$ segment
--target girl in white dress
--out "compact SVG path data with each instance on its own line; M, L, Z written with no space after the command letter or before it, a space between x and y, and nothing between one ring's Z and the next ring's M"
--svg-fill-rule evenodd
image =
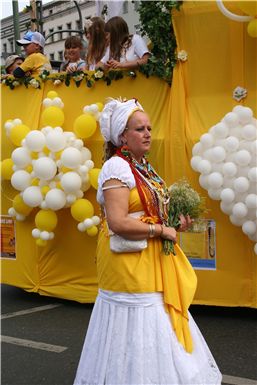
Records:
M85 35L88 41L88 48L86 57L86 61L87 65L86 69L92 71L96 69L98 63L104 55L106 50L106 37L104 27L105 29L105 23L102 18L98 17L94 17L85 21L85 28L84 26Z

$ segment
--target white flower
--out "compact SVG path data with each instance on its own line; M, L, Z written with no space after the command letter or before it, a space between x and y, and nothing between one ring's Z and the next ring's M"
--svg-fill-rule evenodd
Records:
M186 51L184 50L182 50L178 52L177 56L178 60L183 61L183 62L187 61L188 55Z
M242 87L239 86L235 88L233 92L233 99L234 99L239 102L240 101L246 97L247 95L247 89L246 89Z
M79 74L75 76L74 77L75 82L76 81L80 81L84 78L84 74L82 73L80 74Z
M97 71L96 71L94 75L96 79L97 78L100 79L104 76L104 72L100 70L99 70Z
M58 79L54 81L53 84L56 86L62 83L61 80Z
M29 84L34 88L39 88L40 84L36 79L31 79L33 80L30 80Z
M17 81L13 81L13 83L12 83L14 87L20 86L18 85L21 84Z

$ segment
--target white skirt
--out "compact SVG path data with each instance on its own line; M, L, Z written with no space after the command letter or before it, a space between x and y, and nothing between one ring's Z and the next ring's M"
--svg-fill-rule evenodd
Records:
M208 347L199 329L190 314L189 323L194 345L193 353L187 353L179 342L173 330L169 316L164 307L162 293L154 293L132 294L99 290L99 292L91 317L76 376L74 385L178 385L216 385L221 384L222 376Z

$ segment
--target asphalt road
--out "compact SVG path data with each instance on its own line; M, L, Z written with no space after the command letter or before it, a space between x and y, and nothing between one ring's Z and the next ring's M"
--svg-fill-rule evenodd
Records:
M2 304L1 309L1 331L2 335L1 358L2 385L72 385L74 378L92 308L92 304L81 304L71 301L66 301L54 298L40 296L34 293L28 293L20 289L2 284L1 289ZM190 309L191 313L202 332L209 346L224 377L223 384L242 385L257 385L257 310L244 308L227 308L192 305Z

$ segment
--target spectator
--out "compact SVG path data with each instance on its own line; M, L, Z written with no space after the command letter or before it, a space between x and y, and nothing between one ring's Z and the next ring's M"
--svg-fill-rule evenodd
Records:
M106 49L106 41L105 32L104 27L105 29L105 24L102 18L98 17L94 17L86 20L85 25L84 32L85 30L85 35L88 41L88 49L86 58L87 66L86 68L89 70L95 70L96 64L101 60L105 53Z
M31 76L39 75L45 70L52 72L51 64L43 52L43 49L45 45L45 40L42 34L36 32L28 31L21 40L17 40L17 44L23 47L27 56L23 63L14 70L13 75L18 78L21 78L27 75L28 71Z
M22 56L16 55L12 55L8 57L7 56L5 63L5 70L8 75L11 75L15 69L19 66L24 62L24 58Z
M142 38L138 34L132 35L129 34L128 26L124 19L118 16L115 16L109 20L105 25L105 29L108 47L104 56L98 64L106 69L122 69L124 68L129 69L133 69L143 64L146 64L150 55L149 51L146 44Z
M82 71L86 69L86 64L85 60L81 59L80 54L83 46L80 37L76 36L69 36L65 41L65 50L67 50L67 54L68 62L66 66L63 70L69 73L71 73L77 71Z

